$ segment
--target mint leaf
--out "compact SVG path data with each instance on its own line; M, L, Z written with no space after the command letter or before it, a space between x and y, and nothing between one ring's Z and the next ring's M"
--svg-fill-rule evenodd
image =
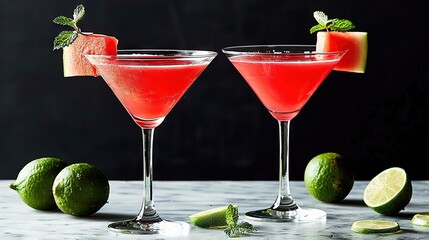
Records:
M330 25L329 26L330 29L335 31L344 32L348 31L356 27L354 25L351 21L347 20L342 20L334 19Z
M56 17L53 21L54 23L65 26L69 26L74 28L75 25L73 19L72 19L68 17L63 16L60 16Z
M55 37L53 50L57 50L68 46L74 42L77 38L79 34L82 34L80 28L78 28L77 24L83 17L85 13L85 9L83 5L78 5L74 10L73 15L73 19L68 17L63 16L59 16L55 18L54 18L53 22L60 25L72 27L75 31L63 31L56 37Z
M79 5L75 8L73 16L74 23L75 21L76 23L82 19L85 13L85 9L83 5Z
M243 221L244 222L239 222L237 225L238 228L247 229L251 229L255 230L255 227L251 224L247 222Z
M78 36L78 32L76 31L63 31L55 38L54 42L54 46L53 50L57 50L68 46L74 42Z
M355 28L354 24L350 21L344 19L340 20L336 18L334 19L328 19L327 15L321 11L315 11L313 14L314 17L318 23L318 24L310 28L310 32L311 34L318 31L324 30L328 31L332 31L345 32Z
M256 231L256 228L251 224L247 222L239 222L236 226L232 227L233 226L228 226L224 231L228 237L236 237L240 236L245 235L248 233L250 233Z
M315 11L313 14L313 16L316 20L321 26L326 26L326 25L328 22L328 17L324 12L320 11Z
M234 205L229 205L226 211L226 221L228 226L235 226L238 220L238 206L236 207L232 206Z
M256 231L255 227L251 224L247 222L238 222L239 215L238 214L238 207L234 207L233 205L229 205L226 211L226 221L228 226L224 229L224 231L228 237L236 237L242 235L244 235L248 233Z
M323 30L327 29L326 28L326 26L323 26L319 24L314 26L310 29L310 32L311 34L318 31Z

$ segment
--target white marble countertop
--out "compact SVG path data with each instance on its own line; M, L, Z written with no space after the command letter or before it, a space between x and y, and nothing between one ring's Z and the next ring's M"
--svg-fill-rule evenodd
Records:
M324 210L328 214L326 222L298 224L294 223L254 223L258 230L254 235L239 238L248 239L429 239L429 229L413 227L410 220L415 213L429 212L429 181L413 181L413 196L410 203L405 210L393 217L383 216L366 207L362 199L363 191L368 181L356 181L351 193L342 202L335 204L330 204L319 202L310 196L302 181L291 181L291 187L292 197L303 207L312 207ZM97 213L89 217L75 217L64 214L58 210L52 211L40 211L32 209L23 203L16 192L8 188L8 184L14 180L0 180L0 239L145 239L174 239L168 237L152 235L134 235L118 234L108 230L107 225L111 222L135 217L140 209L142 188L142 181L110 181L111 192L108 203ZM155 204L158 212L164 219L171 220L188 221L188 216L199 211L230 204L235 204L239 206L240 220L248 221L243 215L246 211L264 208L272 204L276 196L277 182L273 181L154 181ZM365 235L352 232L350 228L354 221L365 219L379 219L390 220L398 222L402 230L394 234L375 234ZM229 239L221 230L212 230L199 228L191 225L189 235L175 239Z

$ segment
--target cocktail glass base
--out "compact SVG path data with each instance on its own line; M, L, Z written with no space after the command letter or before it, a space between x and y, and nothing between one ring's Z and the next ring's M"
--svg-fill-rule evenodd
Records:
M327 213L323 211L316 209L308 208L304 209L299 207L292 210L275 210L271 208L253 211L247 212L245 215L248 219L256 221L271 222L308 222L321 221L326 220Z
M147 235L156 234L161 235L180 236L184 236L188 235L190 228L189 224L185 222L175 221L162 220L158 222L147 222L134 219L123 221L115 222L108 225L109 230L119 233L130 234L136 234Z

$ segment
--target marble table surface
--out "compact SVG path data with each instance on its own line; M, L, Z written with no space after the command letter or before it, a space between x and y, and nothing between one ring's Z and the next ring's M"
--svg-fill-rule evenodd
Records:
M32 209L23 203L16 192L8 188L8 184L14 180L0 180L0 239L150 239L229 239L222 230L214 230L198 228L190 224L190 231L186 236L174 237L158 235L132 235L115 233L108 230L107 225L111 222L135 217L140 209L142 189L142 181L110 181L111 190L108 203L94 215L87 217L74 217L63 213L58 210L52 211L40 211ZM307 191L302 181L291 181L291 187L292 197L303 207L317 208L327 212L327 221L312 223L264 223L252 222L258 230L255 234L239 238L246 239L419 239L429 239L429 229L416 227L411 224L410 220L414 214L429 211L429 181L413 181L413 197L407 207L396 216L389 217L383 216L366 207L362 199L363 191L368 181L356 181L350 194L341 203L329 204L320 202L311 197ZM154 181L155 204L159 214L163 219L184 221L189 223L188 216L199 211L230 204L239 205L240 221L250 221L243 216L246 211L265 208L272 204L276 196L277 182L273 181ZM359 234L349 230L354 221L364 219L379 219L397 221L401 227L401 231L393 234Z

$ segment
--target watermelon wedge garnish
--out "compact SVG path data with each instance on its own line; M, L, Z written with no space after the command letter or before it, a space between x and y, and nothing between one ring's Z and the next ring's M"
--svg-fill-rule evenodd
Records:
M354 25L351 21L344 19L328 19L328 16L324 13L320 11L316 11L312 14L318 23L310 29L310 33L317 32L316 52L330 52L343 51L347 50L347 52L340 61L334 68L334 70L358 73L365 73L368 50L367 32L349 32L356 27Z
M334 68L334 70L358 73L364 73L366 68L367 56L368 49L367 36L367 32L329 32L318 32L317 35L316 52L331 52L347 50L347 52L342 58L338 64Z
M77 24L83 17L85 13L85 9L83 5L79 5L74 9L73 18L63 16L59 16L54 19L53 22L60 25L71 27L74 31L63 31L54 39L54 50L63 49L63 59L64 77L83 76L98 76L96 69L92 66L86 58L84 54L94 54L117 55L117 49L118 41L115 37L99 34L83 33Z
M72 44L68 46L63 48L63 63L64 77L85 76L98 76L96 69L89 62L83 54L92 54L117 55L117 47L118 41L115 37L99 34L89 34L87 35L79 34L76 40Z

